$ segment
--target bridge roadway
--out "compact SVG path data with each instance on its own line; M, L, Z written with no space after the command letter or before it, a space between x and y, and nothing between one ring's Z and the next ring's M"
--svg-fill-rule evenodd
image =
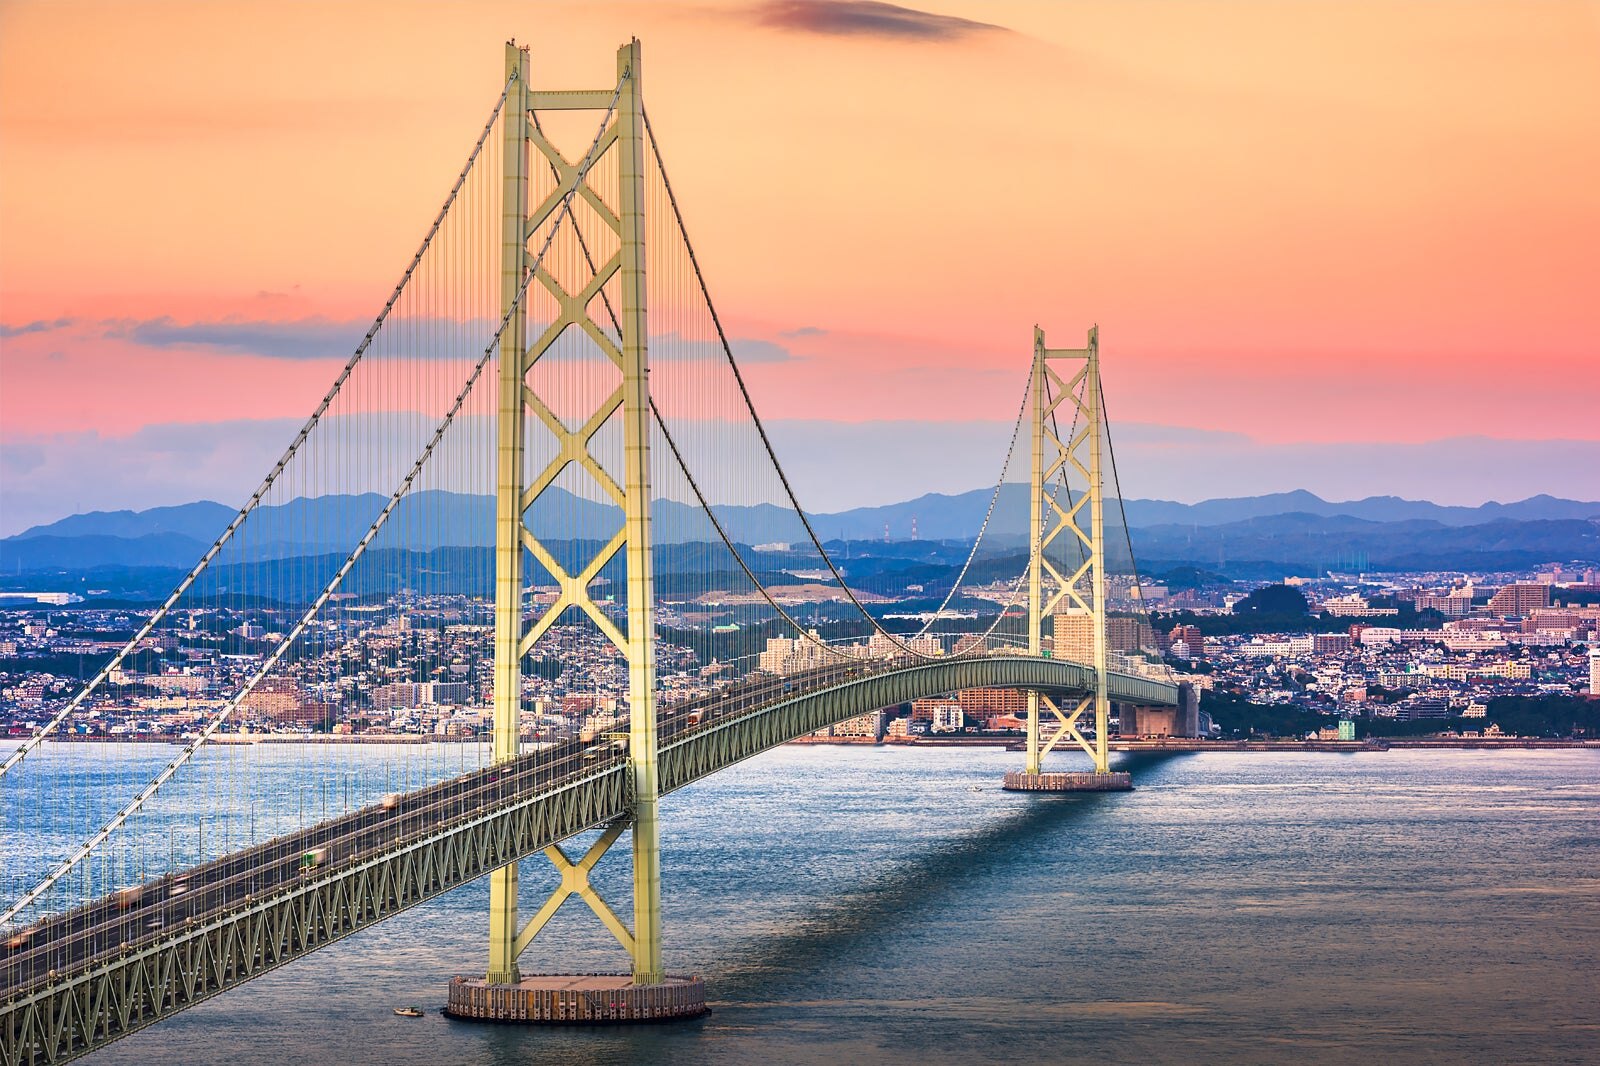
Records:
M65 1061L388 916L571 835L628 815L626 741L604 736L530 751L513 760L416 790L48 918L10 938L0 950L0 1064ZM898 659L843 663L785 677L762 677L660 709L661 791L668 792L792 738L873 709L965 687L1023 687L1062 692L1084 691L1092 685L1092 669L1077 663L1004 654L920 660ZM1145 704L1175 704L1175 686L1131 675L1109 676L1112 699ZM495 822L565 795L565 801L510 836Z

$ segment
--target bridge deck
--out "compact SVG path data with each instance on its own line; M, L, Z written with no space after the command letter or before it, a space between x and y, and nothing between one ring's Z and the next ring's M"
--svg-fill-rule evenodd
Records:
M631 810L625 748L618 740L531 751L511 762L453 778L48 919L0 949L0 961L9 982L0 1009L0 1066L71 1059L576 833L626 817ZM915 661L894 660L832 666L794 677L762 679L661 710L661 791L669 792L789 740L871 710L962 688L1005 687L1079 693L1092 688L1093 670L1079 663L1015 655L992 655ZM1155 706L1176 703L1176 686L1125 673L1107 677L1112 699Z

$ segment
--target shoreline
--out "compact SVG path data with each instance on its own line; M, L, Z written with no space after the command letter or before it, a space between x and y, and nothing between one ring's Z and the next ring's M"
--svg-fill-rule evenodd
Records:
M488 738L422 734L336 734L330 735L217 733L207 741L208 745L231 745L264 743L287 744L336 744L340 743L373 744L412 744L445 743L452 744L489 743ZM91 735L50 735L44 743L106 744L110 743L183 745L191 739L179 736ZM26 739L22 734L3 738L10 740Z
M1600 750L1600 739L1411 737L1407 738L1379 738L1375 741L1207 740L1176 738L1161 740L1110 740L1108 750L1122 753L1161 751L1169 752L1266 753L1278 752L1377 753L1394 750ZM1023 741L1016 737L887 738L876 743L866 738L805 736L788 743L800 745L829 745L899 747L1000 747L1013 751L1024 751Z
M1266 740L1207 740L1176 738L1153 740L1109 740L1108 750L1121 753L1159 751L1172 752L1263 753L1277 752L1376 753L1393 750L1414 751L1441 750L1600 750L1600 739L1400 737L1360 741ZM215 734L208 743L215 745L270 744L396 744L403 745L488 743L486 738L421 734L355 734L342 735L252 734ZM894 737L877 740L866 737L833 737L806 735L786 743L801 746L819 745L928 748L997 747L1015 751L1024 751L1023 739L1013 736ZM62 735L50 737L45 743L102 744L186 744L186 738L167 736L100 736Z

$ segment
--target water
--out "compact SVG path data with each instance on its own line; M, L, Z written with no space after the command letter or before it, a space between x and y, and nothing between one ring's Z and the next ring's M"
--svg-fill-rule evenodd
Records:
M389 793L408 791L485 766L492 755L488 743L441 743L211 744L198 750L193 759L86 861L26 913L21 924L178 869L186 868L374 803ZM177 748L166 743L105 743L47 742L9 772L0 788L0 898L10 902L32 887L70 856L174 758Z
M669 969L705 975L715 1011L704 1020L630 1029L534 1029L455 1022L438 1014L450 976L483 967L487 887L478 883L357 935L98 1053L101 1065L178 1061L248 1064L785 1063L1185 1062L1592 1063L1600 1059L1600 751L1201 755L1131 762L1139 788L1131 794L1052 796L1000 793L995 784L1020 756L991 749L952 750L788 747L741 764L664 801L664 895ZM627 959L585 907L574 899L522 960L525 970L620 970ZM626 915L627 865L617 854L602 862L596 884ZM530 914L554 880L544 860L524 863L524 905ZM395 1018L391 1008L416 1002L430 1011L424 1019Z

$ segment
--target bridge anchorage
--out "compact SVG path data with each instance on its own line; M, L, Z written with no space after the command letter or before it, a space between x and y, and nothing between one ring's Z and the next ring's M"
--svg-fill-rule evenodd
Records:
M449 982L445 1012L466 1020L564 1024L662 1021L705 1013L705 983L664 967L658 809L661 797L789 741L922 699L974 691L1026 702L1026 763L1004 786L1021 791L1117 790L1132 783L1108 764L1109 714L1120 705L1123 729L1186 703L1147 645L1141 582L1104 502L1121 496L1101 383L1097 330L1082 349L1050 349L1036 328L1030 385L984 524L938 609L915 631L889 628L850 586L795 497L749 395L692 250L641 96L640 43L619 49L615 84L592 92L534 90L527 50L506 46L505 88L434 223L383 310L288 449L193 569L105 665L0 763L0 849L8 858L0 917L0 1065L67 1062L438 896L488 880L488 959L482 975ZM175 756L126 763L110 744L46 744L130 705L110 689L157 679L216 694L186 719ZM576 896L629 954L630 970L611 974L524 973L519 960ZM538 672L569 657L624 697L590 717L546 714L534 696L572 693ZM799 621L761 573L832 580L820 625L837 625L833 641ZM491 746L423 743L420 689L440 708L431 737L489 704ZM1027 519L993 523L1025 424L1031 453ZM632 871L630 908L612 908L591 875L626 836ZM529 919L521 920L518 863L544 855L560 883ZM987 534L1015 537L1029 556L993 552L1003 578L976 589L965 582ZM329 733L301 746L256 742L307 712ZM1077 747L1093 761L1087 773L1045 772L1045 756ZM548 132L569 119L585 149L563 155ZM300 778L320 779L321 815L314 812ZM784 540L782 565L751 558ZM597 833L580 856L570 840ZM658 654L678 669L658 678ZM330 505L308 521L308 500Z

